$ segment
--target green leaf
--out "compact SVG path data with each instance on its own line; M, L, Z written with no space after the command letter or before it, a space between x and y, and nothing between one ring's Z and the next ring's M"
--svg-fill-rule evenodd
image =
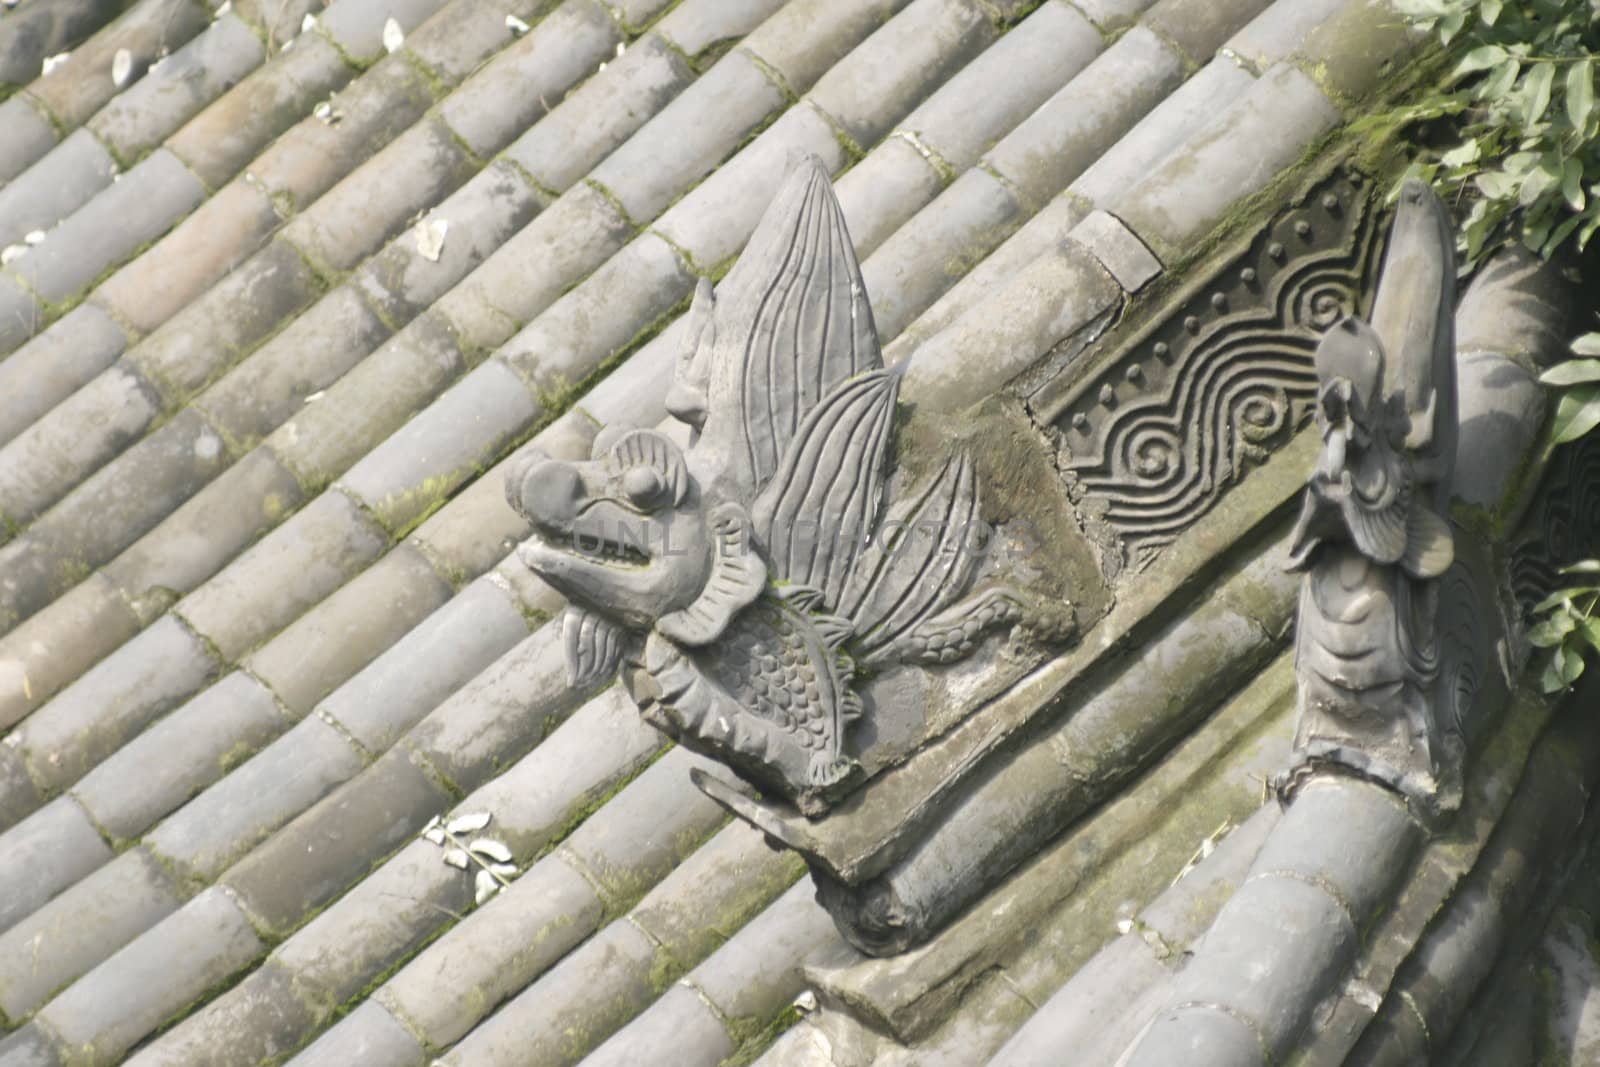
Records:
M1566 107L1568 116L1575 130L1584 130L1595 105L1594 60L1586 58L1569 66L1566 78Z
M1569 686L1577 680L1583 672L1585 664L1581 650L1563 647L1563 657L1559 669L1560 675L1565 686Z
M1587 202L1582 188L1583 164L1576 158L1568 157L1563 163L1561 178L1561 191L1568 207L1574 212L1582 212Z
M1537 122L1547 109L1550 101L1555 73L1555 65L1547 61L1536 62L1528 75L1522 93L1522 119L1524 123L1531 124Z
M1600 574L1600 560L1594 559L1586 559L1561 567L1560 574Z
M1503 100L1517 79L1521 69L1520 61L1515 58L1508 58L1489 75L1484 81L1479 84L1475 93L1476 98L1483 101L1493 102Z
M1554 365L1540 374L1539 379L1544 384L1559 386L1568 386L1591 382L1600 382L1600 359L1573 359Z
M1591 618L1583 620L1576 633L1580 638L1596 651L1600 651L1600 619Z
M1600 423L1600 386L1585 386L1573 389L1561 397L1553 424L1553 437L1556 444L1566 443L1582 437Z
M1580 336L1572 342L1571 349L1575 354L1583 356L1600 356L1600 333L1592 332Z
M1502 11L1502 0L1481 0L1479 11L1482 21L1489 26L1494 26Z
M1540 689L1547 694L1558 692L1565 688L1565 684L1562 679L1562 671L1565 659L1561 646L1555 646L1550 652L1540 677Z
M1462 57L1452 73L1452 81L1473 73L1494 68L1507 58L1506 50L1498 45L1485 45L1471 50Z

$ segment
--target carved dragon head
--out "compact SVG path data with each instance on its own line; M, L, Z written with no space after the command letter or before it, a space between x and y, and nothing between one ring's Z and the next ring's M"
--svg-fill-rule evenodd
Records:
M1324 334L1315 355L1319 384L1316 419L1324 443L1291 545L1293 567L1305 569L1319 544L1346 540L1375 564L1399 564L1417 578L1437 577L1451 563L1451 539L1443 518L1455 448L1455 378L1452 295L1454 283L1451 229L1442 205L1425 185L1412 179L1403 185L1370 325L1349 315Z
M958 604L982 562L969 528L980 519L973 465L962 451L952 454L931 482L891 507L887 499L898 376L884 369L869 303L839 206L820 162L807 156L792 169L735 267L715 290L703 279L697 289L667 406L690 441L685 450L657 429L601 434L587 463L531 458L509 474L508 497L534 527L520 559L570 600L563 626L569 673L576 684L600 683L625 662L624 679L651 722L816 812L850 780L855 767L843 735L862 707L850 684L857 663L946 662L970 650L987 627L1023 621L1023 600L1009 590L992 588ZM889 531L934 531L914 538Z

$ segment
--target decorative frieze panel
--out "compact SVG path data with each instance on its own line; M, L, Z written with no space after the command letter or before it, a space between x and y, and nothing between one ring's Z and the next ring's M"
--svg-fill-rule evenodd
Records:
M1127 565L1139 570L1209 509L1248 469L1288 441L1311 418L1318 383L1312 357L1321 334L1348 314L1361 314L1378 253L1371 182L1351 172L1341 172L1326 179L1264 229L1244 252L1194 289L1175 312L1139 331L1116 331L1128 340L1105 356L1070 368L1038 389L1029 401L1037 423L1056 430L1062 473L1100 547L1108 578Z

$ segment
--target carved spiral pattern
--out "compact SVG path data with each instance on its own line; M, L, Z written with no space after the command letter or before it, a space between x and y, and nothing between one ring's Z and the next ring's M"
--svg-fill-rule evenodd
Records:
M1222 491L1308 420L1317 385L1312 356L1321 331L1353 307L1360 271L1350 250L1335 250L1304 258L1280 273L1269 304L1225 316L1209 326L1180 360L1166 394L1136 398L1104 416L1102 459L1079 468L1078 475L1088 491L1106 501L1106 519L1120 533L1131 556L1143 563L1212 506Z

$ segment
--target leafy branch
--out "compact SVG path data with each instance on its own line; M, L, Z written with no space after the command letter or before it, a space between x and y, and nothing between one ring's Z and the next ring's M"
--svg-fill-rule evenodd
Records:
M1545 614L1544 618L1529 630L1530 643L1546 650L1539 685L1548 694L1570 687L1584 673L1584 652L1600 652L1600 617L1596 617L1596 609L1600 602L1600 561L1589 560L1562 569L1562 574L1588 577L1588 581L1556 591L1535 607L1534 614Z
M437 815L426 824L420 835L424 839L445 849L442 859L445 864L464 871L476 866L475 903L480 905L509 885L518 872L511 851L503 842L490 838L469 836L487 827L493 817L488 813L469 813L456 816L447 822Z

